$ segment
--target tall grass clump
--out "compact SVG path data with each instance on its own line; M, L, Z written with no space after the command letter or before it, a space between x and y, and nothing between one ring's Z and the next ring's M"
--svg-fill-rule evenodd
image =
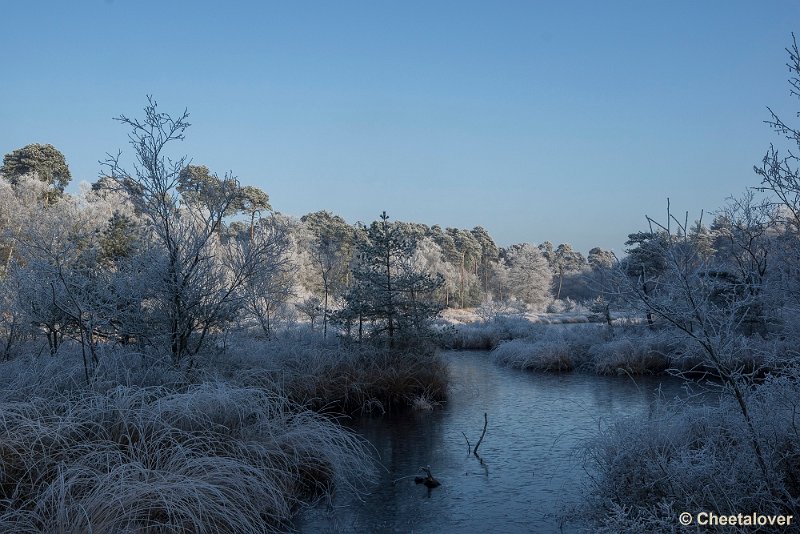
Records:
M544 371L568 371L584 366L591 345L604 337L602 327L598 325L538 325L529 331L529 337L504 342L492 351L492 358L500 365L521 369Z
M588 466L593 482L588 501L588 510L598 532L676 532L677 513L709 511L722 515L755 512L768 515L795 514L800 504L800 432L794 422L800 397L800 381L796 372L793 376L771 377L748 393L748 405L758 433L757 438L769 468L769 481L759 466L745 422L730 396L724 396L718 405L669 405L660 407L650 418L621 420L605 429L589 449Z
M574 368L575 363L568 344L563 339L553 338L534 340L520 339L504 342L492 351L492 357L496 364L525 370L548 371L569 371Z
M452 328L444 338L445 346L452 349L481 350L490 350L495 348L502 342L512 340L532 337L541 331L542 324L534 322L529 318L521 314L499 314L483 320L465 324L453 324Z
M102 393L119 385L136 386L164 386L172 389L185 388L192 380L188 374L173 365L168 357L155 352L145 353L136 351L129 347L106 345L99 345L97 351L101 358L91 377L91 382L86 384L80 348L76 343L64 342L56 356L44 355L32 345L27 354L8 361L0 362L0 402L27 400L41 395L49 396L89 390Z
M588 352L589 360L588 365L595 373L603 375L615 374L622 375L635 375L660 373L669 368L680 353L684 344L676 338L674 334L667 330L653 330L649 328L632 326L615 329L612 335L607 337L604 341L592 345Z
M298 331L261 343L248 343L244 341L226 354L223 361L216 362L212 367L219 370L224 378L244 386L254 386L281 392L297 403L317 411L353 414L374 412L382 413L412 408L419 398L432 402L443 401L446 395L448 379L447 368L432 346L417 346L406 349L390 349L368 343L359 343L333 338L325 339L311 332Z
M283 398L255 388L244 388L218 382L195 385L178 392L162 387L117 387L105 393L86 391L41 396L26 402L14 401L0 403L0 532L277 532L300 504L329 493L333 487L351 487L370 477L371 463L365 442L325 417L300 408Z

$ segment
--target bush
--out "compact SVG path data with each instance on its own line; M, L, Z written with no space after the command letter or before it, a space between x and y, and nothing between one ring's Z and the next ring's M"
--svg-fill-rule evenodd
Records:
M546 371L568 371L573 369L586 367L589 350L591 346L604 338L605 329L597 325L536 325L529 330L529 337L516 339L501 344L493 351L492 355L496 363L516 368Z
M500 365L521 369L544 371L571 371L575 365L569 346L564 339L551 338L534 341L520 339L504 342L492 351L493 360Z

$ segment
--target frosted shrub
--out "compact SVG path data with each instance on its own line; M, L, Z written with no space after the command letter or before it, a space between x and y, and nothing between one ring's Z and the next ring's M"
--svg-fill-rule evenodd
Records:
M480 350L489 350L497 346L499 342L507 336L494 322L476 322L476 323L457 325L444 332L444 344L446 348L455 349Z
M747 401L758 433L757 438L770 470L770 481L766 480L757 460L748 431L734 399L725 397L718 406L669 405L660 407L647 419L624 419L605 429L589 451L589 468L597 473L589 500L589 511L602 532L644 531L653 532L674 532L677 524L677 512L710 510L723 515L741 513L796 514L800 499L800 435L793 422L800 400L800 384L795 372L792 376L769 377L749 394Z
M576 303L570 299L567 298L562 300L558 299L553 300L546 308L547 313L554 313L558 314L573 311L576 307Z

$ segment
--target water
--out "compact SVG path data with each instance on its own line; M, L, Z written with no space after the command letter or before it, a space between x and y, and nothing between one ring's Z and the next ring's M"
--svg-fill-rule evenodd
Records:
M300 515L294 526L302 533L349 532L356 533L531 532L580 532L586 527L579 522L560 521L579 501L589 481L581 448L601 426L620 416L645 414L652 410L659 396L669 399L681 394L681 383L676 379L602 377L576 373L556 375L526 372L495 366L485 351L445 352L450 366L453 388L447 405L430 412L415 412L396 417L366 418L355 421L352 427L373 444L383 467L382 478L361 501L352 496L336 496L332 506L321 505ZM442 486L431 490L412 481L421 466L429 465ZM468 454L465 433L474 448L483 428L485 412L488 416L488 428L479 452L485 463Z

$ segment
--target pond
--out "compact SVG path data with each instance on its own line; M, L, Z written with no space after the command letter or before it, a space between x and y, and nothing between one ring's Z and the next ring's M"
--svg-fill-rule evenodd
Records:
M588 480L581 447L605 424L618 417L645 414L653 409L658 399L683 395L681 381L668 377L604 377L578 373L540 374L499 367L492 363L487 351L450 351L443 354L451 369L452 390L447 404L432 411L419 411L391 417L357 419L351 426L373 444L382 466L380 482L359 498L351 495L334 496L332 506L320 505L302 513L294 525L302 533L349 532L391 533L494 532L581 532L586 526L572 521L565 523L560 518L579 502ZM422 475L418 468L429 465L442 486L431 490L414 483L414 475ZM474 448L484 427L484 413L488 414L488 428L479 452L485 463L468 454L465 433Z

